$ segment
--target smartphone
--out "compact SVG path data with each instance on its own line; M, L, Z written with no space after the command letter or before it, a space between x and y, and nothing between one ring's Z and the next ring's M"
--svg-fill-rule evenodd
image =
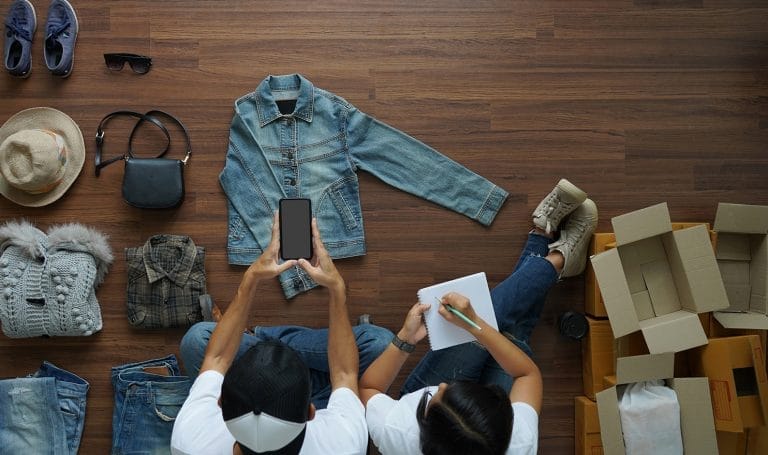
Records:
M311 229L311 221L312 215L310 199L302 198L286 198L279 201L280 235L280 254L283 260L298 259L302 258L309 259L313 256Z

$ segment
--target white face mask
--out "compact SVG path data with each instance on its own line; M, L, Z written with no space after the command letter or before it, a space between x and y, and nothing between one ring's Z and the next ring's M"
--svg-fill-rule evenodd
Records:
M296 438L306 426L306 422L302 423L289 422L272 416L263 412L258 415L250 412L241 416L229 420L225 422L228 429L238 443L253 451L260 452L274 451L283 448Z

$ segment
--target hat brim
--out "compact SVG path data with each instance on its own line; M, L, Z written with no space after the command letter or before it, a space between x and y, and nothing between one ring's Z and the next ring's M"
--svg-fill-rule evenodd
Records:
M45 129L53 131L62 136L68 153L64 176L61 181L55 188L48 192L40 194L31 194L14 187L0 174L0 193L8 199L17 204L30 207L41 207L52 203L59 199L69 189L81 172L85 161L85 147L82 132L73 119L61 111L48 107L35 107L18 112L6 121L0 128L0 144L16 132L27 129Z

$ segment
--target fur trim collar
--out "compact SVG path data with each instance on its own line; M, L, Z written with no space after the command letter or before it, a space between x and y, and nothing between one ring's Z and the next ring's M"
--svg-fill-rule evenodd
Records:
M94 285L96 286L100 285L106 275L109 267L113 260L113 256L107 240L106 235L91 228L78 223L69 223L65 224L53 226L48 230L49 245L52 250L63 250L84 252L92 255L96 261L97 269L97 274Z
M30 223L24 220L18 221L10 221L0 226L0 252L6 249L8 246L13 245L23 249L32 258L44 256L48 246L48 241L45 234Z
M94 285L98 286L104 279L113 260L112 252L107 240L107 236L93 229L78 223L69 223L50 227L47 235L25 220L19 221L9 221L0 227L0 252L12 244L21 248L31 257L45 256L46 251L62 250L84 252L93 256L97 267L97 274Z

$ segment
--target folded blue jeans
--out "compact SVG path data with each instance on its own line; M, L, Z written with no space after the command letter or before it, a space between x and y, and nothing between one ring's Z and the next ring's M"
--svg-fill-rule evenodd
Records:
M312 402L318 410L326 408L331 392L331 388L328 361L328 329L315 329L298 326L275 326L271 327L255 327L252 333L244 333L235 358L237 359L253 346L263 341L272 340L281 341L296 351L309 368L312 388ZM361 375L374 360L386 349L393 337L392 331L372 324L362 324L352 327L359 354L359 374ZM180 350L185 369L192 378L197 376L204 357L206 347L216 324L212 322L200 322L191 327L182 339Z
M25 378L8 379L0 381L0 453L17 454L62 455L77 454L82 434L86 408L86 397L89 387L88 382L76 375L44 361L39 370Z
M114 392L112 455L153 455L170 454L170 442L174 421L188 395L192 382L188 377L181 375L177 359L173 354L166 357L114 367L111 370L111 380ZM151 367L158 367L165 370L166 375L145 371Z
M529 338L542 312L547 293L558 282L558 275L553 265L545 258L549 252L548 245L554 240L534 233L530 233L517 264L511 275L493 289L491 295L494 311L500 331L532 359L533 353L529 346ZM478 343L472 342L436 351L428 351L406 380L401 390L402 395L444 382L465 381L499 385L509 393L514 379L501 368L486 349Z

